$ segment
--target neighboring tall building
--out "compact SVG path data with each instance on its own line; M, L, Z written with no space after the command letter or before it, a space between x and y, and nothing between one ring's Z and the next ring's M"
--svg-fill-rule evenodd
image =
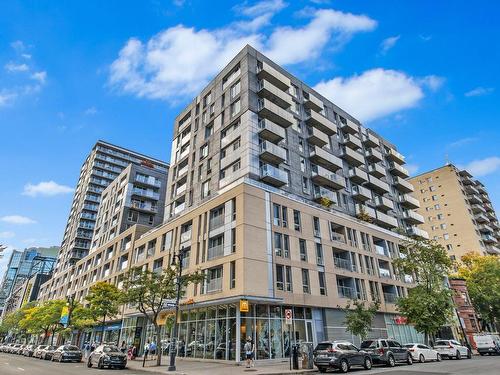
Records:
M381 301L381 307L375 318L370 336L394 338L402 342L417 342L423 338L397 314L395 302L413 285L412 276L397 274L391 261L399 256L398 244L405 238L394 229L401 228L426 235L415 226L424 219L412 210L420 203L410 195L414 187L405 180L404 158L392 145L251 47L247 45L176 120L167 192L165 222L144 234L144 227L134 226L100 246L76 263L68 292L83 302L92 284L103 279L121 287L122 275L132 267L146 267L154 272L171 266L172 255L185 250L184 267L186 271L201 270L207 277L202 284L188 286L181 305L179 338L185 345L181 355L212 359L241 360L246 337L251 336L256 341L256 359L278 359L289 355L291 342L303 340L315 343L327 339L345 339L360 342L344 329L345 315L341 308L350 300ZM153 329L137 311L125 307L122 316L111 319L105 329L104 341L124 340L141 348L147 339L159 342L170 334L165 330L160 338L153 338ZM284 318L286 308L293 309L293 332L290 337ZM89 339L97 338L104 330L96 330Z
M474 178L468 171L459 169L451 163L442 167L426 172L414 177L409 180L416 188L415 195L421 203L418 213L425 216L425 222L419 225L420 229L427 231L431 237L447 249L452 259L458 260L468 252L475 252L481 254L492 254L499 255L500 226L487 192L483 184Z
M473 335L481 332L481 329L476 312L471 302L465 279L455 278L449 278L449 286L453 293L453 298L456 308L456 312L461 321L459 322L460 330L460 335L466 334L469 343L474 343Z
M101 195L105 188L126 168L131 164L143 166L160 173L167 174L168 170L168 164L154 158L102 141L98 141L94 146L82 166L64 235L55 271L49 285L43 287L44 291L57 287L60 291L63 298L65 296L64 291L71 274L71 268L77 261L87 255L91 247L97 215L101 200ZM159 187L151 187L152 191L159 193Z
M59 251L59 247L55 246L50 248L38 247L29 248L22 251L14 250L11 255L4 277L0 286L0 317L6 313L13 310L17 307L19 297L17 291L32 277L37 274L51 274ZM14 296L17 298L12 298Z

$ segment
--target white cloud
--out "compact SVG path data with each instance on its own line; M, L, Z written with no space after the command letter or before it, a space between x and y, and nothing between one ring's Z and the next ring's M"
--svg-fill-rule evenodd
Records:
M13 92L4 89L0 91L0 107L8 106L9 105L15 100L18 95L17 93Z
M338 49L355 33L372 30L377 25L375 21L366 16L350 14L328 9L313 10L308 21L304 26L295 28L287 26L273 28L269 36L256 31L269 21L273 14L284 6L280 1L259 2L255 7L244 8L240 7L240 12L258 15L251 21L239 21L218 29L197 29L179 25L161 31L145 43L136 38L130 38L119 53L119 57L111 64L109 80L110 86L121 92L152 99L181 99L195 94L247 44L252 45L280 64L293 64L310 61L322 53L325 48Z
M490 88L478 87L469 91L464 94L467 97L471 97L488 95L494 91L494 88Z
M418 79L399 71L378 68L363 72L362 74L346 78L339 77L326 81L322 81L315 86L315 89L326 97L362 121L368 122L409 108L415 107L424 96L424 92L423 88L425 79Z
M399 40L400 39L400 35L395 36L389 37L382 41L380 47L382 55L383 54L387 53L390 49L394 47Z
M36 223L36 221L30 218L24 216L18 215L10 215L6 216L0 217L0 221L1 221L12 224L21 224L19 225L28 224L32 224Z
M43 85L46 81L47 75L46 71L40 71L32 74L30 78L38 82Z
M85 115L92 116L98 113L98 109L97 111L96 107L92 106L92 107L87 108L84 112Z
M22 72L28 71L29 69L28 65L23 63L21 64L17 64L13 62L8 62L4 67L9 73Z
M420 166L416 164L405 164L404 168L405 167L407 169L410 174L411 175L415 175L418 171L420 168Z
M20 55L24 58L28 60L31 59L32 55L31 54L23 53Z
M460 169L464 169L470 172L473 176L478 177L484 176L495 172L500 169L500 157L492 156L494 157L489 157L472 161L465 165L459 166Z
M258 2L253 5L249 6L245 5L239 5L235 7L235 10L246 16L253 17L259 16L263 14L271 13L275 13L281 10L288 5L282 0L264 0L259 2Z
M27 48L21 40L16 40L18 41L15 41L10 44L13 49L19 52L21 52L25 50Z
M452 142L447 145L447 148L458 148L471 143L475 142L479 140L479 137L465 137Z
M444 81L445 81L443 77L441 77L434 75L429 75L425 77L421 79L420 78L420 83L428 88L433 91L437 91L443 85Z
M53 181L49 181L45 182L41 182L35 185L29 183L25 185L24 190L22 194L33 197L42 196L52 196L71 193L73 192L73 188L63 185L58 184Z
M15 233L10 231L2 231L4 232L0 232L0 239L4 239L11 238L15 236Z

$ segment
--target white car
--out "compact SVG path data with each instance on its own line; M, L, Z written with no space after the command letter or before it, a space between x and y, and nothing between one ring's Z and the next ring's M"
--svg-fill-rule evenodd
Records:
M455 340L437 340L435 343L434 348L443 358L445 357L450 358L461 359L465 357L470 359L472 358L472 354L469 349L465 346L461 345L460 343Z
M474 335L473 337L476 344L477 350L481 356L488 354L500 354L500 336L493 334L485 334L481 335Z
M417 343L409 343L404 345L409 351L414 361L418 361L421 363L428 361L441 361L441 356L439 352L433 349L426 345Z

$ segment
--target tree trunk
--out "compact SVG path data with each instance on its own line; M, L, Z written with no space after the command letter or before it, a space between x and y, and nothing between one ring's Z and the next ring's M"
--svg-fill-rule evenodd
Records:
M103 343L105 331L106 314L104 314L103 319L103 324L102 333L100 341L100 346Z
M55 330L52 330L51 339L51 344L49 345L53 345L54 338Z
M155 327L157 339L157 366L160 366L161 364L161 357L162 353L161 342L161 327L157 324L155 324Z

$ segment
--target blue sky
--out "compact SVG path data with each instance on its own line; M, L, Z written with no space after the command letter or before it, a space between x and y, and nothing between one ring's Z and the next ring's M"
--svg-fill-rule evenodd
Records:
M500 6L492 1L476 1L472 7L464 1L445 2L425 1L282 1L278 0L237 2L178 1L103 1L67 2L12 0L3 4L0 14L0 242L19 248L60 243L80 167L86 155L98 138L168 161L173 120L176 114L245 43L250 43L359 118L394 143L407 157L409 170L416 173L440 166L447 160L470 168L486 185L496 206L500 208L500 130L499 79L500 51L496 46L500 33L497 17Z

